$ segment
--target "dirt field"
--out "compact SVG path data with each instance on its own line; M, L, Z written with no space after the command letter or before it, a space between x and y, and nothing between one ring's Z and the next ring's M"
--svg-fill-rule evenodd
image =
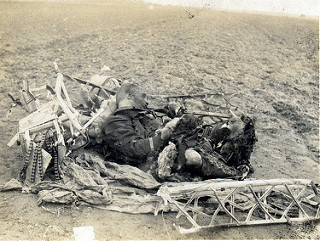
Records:
M27 114L20 108L16 106L8 116L11 103L8 92L18 97L23 79L29 80L33 88L48 83L54 86L56 76L53 67L54 60L66 73L86 79L98 72L105 65L110 67L112 75L118 78L134 79L146 86L149 94L162 93L196 93L210 91L214 93L227 93L226 98L241 111L257 118L256 133L259 140L250 161L256 170L252 177L259 179L286 178L307 178L319 183L319 113L318 106L319 94L318 35L319 21L310 19L229 13L203 9L151 6L146 4L120 1L97 1L93 3L64 3L0 2L0 120L1 130L0 150L0 184L16 177L22 166L19 147L8 148L6 144L15 133L18 120ZM53 205L45 207L60 213L59 217L37 206L35 194L1 193L0 216L0 239L72 239L72 227L83 226L93 226L96 239L291 239L320 238L320 228L314 224L302 225L282 225L210 229L195 234L182 236L171 227L176 214L152 215L131 215L84 207L78 209ZM226 104L222 98L214 97L207 100L213 105L206 105L209 111L226 111L215 106ZM203 108L200 100L189 100L189 106Z

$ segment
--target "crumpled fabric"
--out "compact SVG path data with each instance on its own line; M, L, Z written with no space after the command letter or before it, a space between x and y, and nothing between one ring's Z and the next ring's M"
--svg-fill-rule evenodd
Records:
M129 213L152 213L163 210L165 211L176 210L176 206L166 206L162 203L162 199L156 195L156 190L161 184L156 181L152 175L132 166L126 165L120 165L116 163L107 162L105 167L103 157L93 152L87 151L83 151L72 158L65 158L62 165L62 169L64 174L62 180L53 182L43 181L33 185L30 191L38 194L38 204L51 203L71 204L77 202L84 202L91 205L96 205L103 206L105 210L110 210Z
M106 187L100 191L87 189L83 190L77 191L76 194L80 200L82 200L90 204L97 205L107 205L111 203L112 203L112 194L108 188Z
M58 203L69 204L74 202L77 198L77 196L71 191L63 190L59 188L53 188L55 189L47 190L41 190L38 194L38 199L37 204L40 205L43 203Z
M107 182L103 179L97 171L90 169L86 169L75 163L74 163L72 159L67 159L63 164L63 172L64 174L63 179L63 183L68 187L74 187L78 189L80 189L84 187L93 187L98 185L107 186L108 186Z
M12 179L6 183L5 184L0 186L0 192L8 191L17 190L22 190L22 183L15 179Z
M64 175L62 180L58 182L42 182L38 183L31 188L31 191L38 192L39 199L38 200L38 204L46 203L62 203L66 204L71 203L77 201L82 201L94 205L106 205L112 202L112 194L108 185L107 181L102 178L96 171L91 170L87 170L77 164L70 158L66 158L63 163L62 168Z
M83 150L75 154L75 158L77 163L81 166L86 167L89 169L93 170L101 175L106 177L111 180L117 180L124 184L131 185L139 188L146 189L154 189L158 188L161 184L149 173L145 172L138 168L130 165L121 165L114 162L108 161L104 161L104 158L100 155L92 151L87 151Z

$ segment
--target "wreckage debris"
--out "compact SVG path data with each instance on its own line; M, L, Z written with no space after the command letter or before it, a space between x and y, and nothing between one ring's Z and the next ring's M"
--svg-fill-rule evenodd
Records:
M190 183L184 186L176 187L161 186L157 194L162 197L165 203L175 204L179 211L177 218L184 217L192 226L188 228L178 227L180 233L189 233L196 232L204 228L208 228L224 226L235 226L267 224L300 222L318 220L320 219L320 200L318 190L314 183L310 180L298 179L273 179L269 180L251 180L239 182L232 181L226 182Z
M96 206L103 209L132 213L139 213L178 212L178 218L185 218L191 224L190 228L178 227L181 233L195 232L205 228L210 228L220 226L234 226L307 221L320 219L319 198L318 188L309 180L289 179L234 181L229 179L219 179L195 182L167 182L163 183L156 179L149 173L129 165L121 165L113 162L94 152L80 148L83 144L77 146L80 140L85 140L85 146L91 134L98 143L101 136L100 128L95 128L93 133L88 131L89 127L101 125L103 119L112 113L115 107L115 99L114 95L121 82L109 76L95 76L89 82L76 79L58 72L55 89L47 85L39 89L48 91L50 99L47 103L40 103L30 89L26 80L22 93L26 108L32 114L19 121L19 131L7 144L11 146L18 141L21 145L23 154L23 165L19 175L19 181L13 179L0 188L0 191L21 190L38 194L38 206L47 203L61 203L66 204L79 203ZM157 159L158 169L156 170L157 176L161 181L170 179L173 160L177 155L176 145L170 142ZM85 115L72 105L67 89L63 82L64 77L79 83L85 94L84 104L89 110L89 115ZM230 116L222 114L198 112L201 116L205 115L228 119ZM251 118L246 125L252 132ZM234 140L239 146L244 145L242 140ZM248 152L243 152L244 157L250 155L252 148ZM179 98L179 96L165 96L165 98ZM252 142L256 141L255 136L251 135ZM228 160L232 161L234 157L230 156Z

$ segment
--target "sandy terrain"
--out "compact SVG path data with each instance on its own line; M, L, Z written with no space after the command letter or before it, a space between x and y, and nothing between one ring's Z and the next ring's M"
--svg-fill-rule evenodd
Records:
M65 72L85 79L98 72L105 65L111 67L111 72L116 78L135 79L148 87L148 93L197 93L210 90L214 93L228 93L227 99L240 110L256 118L256 133L259 140L251 159L256 171L252 177L259 179L286 178L307 178L319 183L319 117L318 104L319 94L318 35L319 21L311 19L228 13L202 9L153 6L129 2L98 1L94 4L80 3L74 4L64 3L0 2L0 97L2 101L0 111L1 138L0 143L0 182L3 183L17 176L22 164L20 160L20 148L5 146L15 133L18 120L27 114L18 107L13 108L11 114L7 116L11 103L6 92L18 95L23 79L28 79L33 87L49 83L53 86L56 79L52 62L56 61ZM1 193L0 216L0 239L71 239L73 226L93 226L96 239L283 239L320 238L320 229L312 225L281 225L203 230L196 234L181 236L171 227L175 219L175 214L154 215L130 215L83 207L78 209L52 205L47 207L55 212L59 209L60 217L37 206L35 194ZM214 105L206 105L207 110L226 112L215 105L224 105L225 101L217 96L206 100ZM200 100L189 100L189 106L204 108Z

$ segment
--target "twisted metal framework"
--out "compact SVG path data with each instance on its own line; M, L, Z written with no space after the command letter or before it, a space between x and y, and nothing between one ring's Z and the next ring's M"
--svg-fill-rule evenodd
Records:
M69 143L80 135L86 137L86 132L88 128L94 121L104 110L104 108L100 108L84 125L81 125L79 120L80 112L73 108L72 104L63 81L63 74L59 73L58 72L55 89L47 85L38 89L46 89L50 94L51 101L42 105L33 95L29 88L28 82L24 80L24 87L23 94L27 111L32 112L30 115L19 121L19 126L18 133L9 141L8 146L10 147L15 143L22 142L22 147L24 155L24 165L20 172L20 178L24 181L28 179L27 174L29 165L31 165L30 181L35 182L38 175L41 182L44 175L44 157L42 152L46 147L46 151L51 155L54 169L55 179L57 180L61 179L62 174L59 165L61 160L66 153L65 147L58 150L58 146L65 146L62 123L69 122L70 126L71 137ZM35 106L28 106L32 101L36 101Z
M318 220L320 219L320 200L317 188L312 181L303 179L273 179L269 180L256 180L242 181L220 182L201 184L187 185L184 187L163 187L158 191L158 195L164 199L165 203L169 202L175 204L179 211L177 218L183 217L188 220L191 225L189 228L178 226L180 233L189 233L196 232L203 228L209 228L221 226L235 226L282 223L300 222Z

